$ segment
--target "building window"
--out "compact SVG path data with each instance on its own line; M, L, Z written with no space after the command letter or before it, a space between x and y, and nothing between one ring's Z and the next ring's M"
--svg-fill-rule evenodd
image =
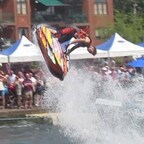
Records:
M23 36L28 37L28 28L19 28L18 35L19 35L19 39Z
M107 15L108 14L107 7L107 1L105 0L95 0L94 7L94 14L97 15Z
M27 13L26 0L17 0L17 14L21 14L26 15Z

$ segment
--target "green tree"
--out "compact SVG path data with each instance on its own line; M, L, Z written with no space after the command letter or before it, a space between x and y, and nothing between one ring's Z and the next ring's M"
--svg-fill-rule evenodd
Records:
M131 42L137 43L143 41L144 35L144 30L143 32L144 24L144 20L142 16L138 16L133 14L134 13L129 13L127 14L123 12L115 11L115 23L114 28L115 32L119 33L122 36L128 40L133 41Z
M106 40L116 32L122 36L124 38L134 43L142 42L142 41L144 42L144 6L144 0L114 0L114 18L115 16L114 22L114 26L109 26L106 28L102 28L100 29L103 40Z
M105 37L108 37L116 32L120 34L121 36L130 41L134 43L138 43L139 42L144 41L144 6L144 0L114 0L114 12L115 20L114 27L107 28L109 29L109 32L107 36Z
M133 13L135 12L140 15L144 15L144 0L114 0L114 9L120 11L118 12Z

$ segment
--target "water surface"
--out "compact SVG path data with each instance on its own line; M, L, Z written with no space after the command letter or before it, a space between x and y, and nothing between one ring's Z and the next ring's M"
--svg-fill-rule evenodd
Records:
M35 124L33 123L29 124L26 122L11 126L1 126L0 129L0 144L72 144L72 142L70 142L68 138L63 135L58 126L54 126L46 124Z

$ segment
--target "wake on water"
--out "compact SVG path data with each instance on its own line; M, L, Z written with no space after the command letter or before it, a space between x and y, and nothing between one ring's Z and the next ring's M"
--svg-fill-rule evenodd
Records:
M62 133L69 137L71 141L75 144L138 144L136 143L143 144L144 142L143 135L144 137L143 123L144 114L142 118L143 107L142 105L143 99L143 81L136 80L133 84L123 85L117 82L110 80L103 82L100 75L96 73L91 71L83 64L77 65L75 63L71 63L71 67L64 81L60 81L55 78L48 78L47 80L49 84L45 96L45 106L49 109L56 112L60 112L59 123ZM119 103L115 105L111 103L108 104L107 101L103 103L98 103L97 99L111 100L115 103ZM49 73L47 69L45 69L45 64L39 67L43 67L47 73Z
M105 82L102 82L101 76L98 74L88 70L86 66L81 66L84 68L79 68L72 63L69 72L64 81L59 81L59 80L52 84L50 84L45 95L45 104L48 108L60 113L59 124L63 133L70 138L73 143L78 144L138 144L136 143L142 144L144 143L143 134L144 136L143 123L143 119L142 115L143 109L142 105L143 97L143 81L135 81L134 83L127 86L123 86L122 84L109 80ZM121 103L122 105L101 104L96 102L99 98Z

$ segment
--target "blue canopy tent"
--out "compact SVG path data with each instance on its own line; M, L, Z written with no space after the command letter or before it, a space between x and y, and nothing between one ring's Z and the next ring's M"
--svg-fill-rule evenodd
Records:
M144 47L144 42L140 42L142 43L140 43L136 44L142 47Z
M138 59L128 63L127 65L129 66L136 67L144 67L144 57Z
M143 55L144 53L144 48L135 44L132 43L121 37L119 34L115 33L115 34L108 39L108 40L101 44L95 47L100 50L107 51L107 56L110 57L115 57L130 56Z
M0 52L0 55L7 56L7 62L22 62L37 61L41 61L42 59L42 55L40 49L30 41L24 36L22 36L21 39L17 40L16 43L15 43L10 47Z

